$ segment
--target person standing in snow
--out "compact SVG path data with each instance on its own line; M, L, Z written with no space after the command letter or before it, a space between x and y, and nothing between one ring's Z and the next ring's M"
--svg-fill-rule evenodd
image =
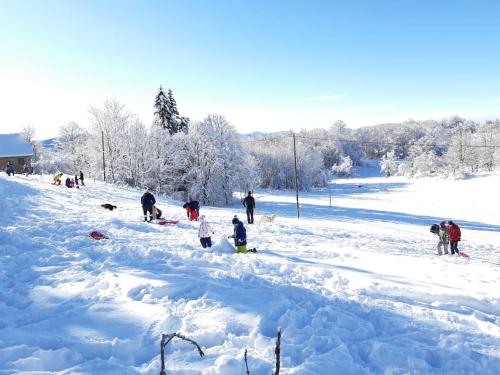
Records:
M6 172L8 176L11 176L11 173L13 177L14 175L14 171L15 173L14 166L10 161L9 161L6 166Z
M79 177L82 186L86 185L84 183L84 175L82 171L80 171L80 179Z
M141 198L141 204L143 209L144 217L144 221L146 221L150 222L153 218L153 209L154 205L156 202L155 198L151 192L147 188L145 192ZM149 214L149 221L148 218L148 212Z
M448 231L449 235L450 245L451 254L459 254L458 245L458 243L461 239L461 231L458 225L453 222L454 221L448 221Z
M23 171L26 177L27 176L28 176L30 172L30 167L26 162L23 166Z
M200 219L200 223L198 235L201 244L203 248L211 248L212 244L211 238L211 234L215 234L211 227L206 221L206 219L205 215L201 215Z
M243 201L243 205L246 209L247 218L248 224L252 224L254 223L254 219L253 215L254 215L255 204L255 200L252 196L251 191L249 191L247 196Z
M448 250L449 236L448 229L444 220L439 225L438 233L437 234L439 238L439 241L437 245L438 255L442 255L442 249L444 250L444 254L448 254Z

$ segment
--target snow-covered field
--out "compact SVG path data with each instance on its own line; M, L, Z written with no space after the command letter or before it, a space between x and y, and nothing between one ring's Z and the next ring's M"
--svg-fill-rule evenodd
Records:
M52 186L50 176L8 177L2 174L0 183L0 374L160 374L159 345L161 333L177 332L198 341L207 355L201 359L192 344L174 340L166 350L167 374L245 375L244 352L247 348L250 375L273 373L276 331L282 327L282 374L500 374L500 216L498 192L500 174L461 180L414 180L375 177L335 181L330 208L328 189L301 194L301 220L295 219L294 192L257 192L257 214L277 214L276 222L247 226L249 243L260 251L256 254L233 254L225 237L232 233L232 215L245 216L240 203L226 209L201 207L216 232L214 248L203 251L197 240L197 223L187 222L181 203L157 197L165 216L181 220L177 227L143 223L139 201L142 193L88 181L82 190ZM461 226L463 240L458 246L471 257L436 256L437 237L429 232L430 224L451 218ZM110 240L94 241L86 234L95 229L109 235ZM114 203L119 209L112 212L100 208L101 203Z

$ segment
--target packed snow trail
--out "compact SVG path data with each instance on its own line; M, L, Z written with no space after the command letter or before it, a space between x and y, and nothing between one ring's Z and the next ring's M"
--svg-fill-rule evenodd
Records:
M305 193L302 202L303 220L293 219L293 194L260 192L257 196L257 214L272 213L279 215L276 223L247 226L249 247L258 246L258 254L234 254L225 237L232 232L231 218L237 213L242 219L245 213L240 205L225 209L201 207L216 232L214 248L207 252L197 242L197 223L188 222L180 203L157 196L165 217L181 221L176 227L142 223L140 192L87 181L87 186L75 190L51 185L49 176L10 177L0 176L0 374L40 373L77 374L159 374L159 343L162 333L179 332L199 342L207 355L201 360L193 345L176 340L167 347L167 369L169 374L245 374L243 352L248 349L250 373L255 375L272 373L274 365L274 342L278 327L283 328L281 374L496 374L500 365L500 294L498 283L500 224L486 194L475 195L473 203L451 208L453 219L462 226L464 242L471 259L435 255L436 238L427 228L441 216L437 206L451 206L456 194L498 186L499 176L453 182L454 193L440 198L438 205L426 194L435 181L414 181L370 178L358 181L342 180L333 187L334 207L328 207L328 191ZM96 229L111 239L96 242L86 235ZM104 202L119 206L111 212L100 207Z

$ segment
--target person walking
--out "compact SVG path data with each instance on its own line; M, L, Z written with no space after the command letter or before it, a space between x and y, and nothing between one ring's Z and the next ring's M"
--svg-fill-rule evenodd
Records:
M143 209L144 217L144 221L150 222L153 218L153 208L156 202L154 195L150 192L148 188L147 188L145 192L141 198L141 204ZM148 218L148 213L149 215L149 221Z
M214 232L209 224L207 223L205 215L201 215L200 218L200 223L198 235L201 244L203 248L211 248L212 244L211 238L211 234L214 234Z
M458 242L461 241L461 231L458 225L453 222L452 220L448 221L448 231L449 235L450 245L451 254L459 254L458 246Z
M255 200L252 195L251 191L249 191L247 196L243 201L243 205L246 209L247 218L248 224L253 224L254 222L254 218Z
M444 250L444 254L448 254L449 235L447 226L446 225L445 221L442 221L439 225L438 233L439 241L437 245L438 255L442 255L442 250Z

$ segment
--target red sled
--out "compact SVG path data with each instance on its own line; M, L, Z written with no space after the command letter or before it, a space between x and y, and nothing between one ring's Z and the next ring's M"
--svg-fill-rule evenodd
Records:
M463 257L468 259L469 258L471 257L467 254L463 252L459 252L458 255L459 256Z
M178 224L178 221L172 220L162 220L158 221L158 224L161 225L174 225Z
M96 240L109 239L109 238L102 233L98 231L93 231L88 234L91 238L92 238Z

